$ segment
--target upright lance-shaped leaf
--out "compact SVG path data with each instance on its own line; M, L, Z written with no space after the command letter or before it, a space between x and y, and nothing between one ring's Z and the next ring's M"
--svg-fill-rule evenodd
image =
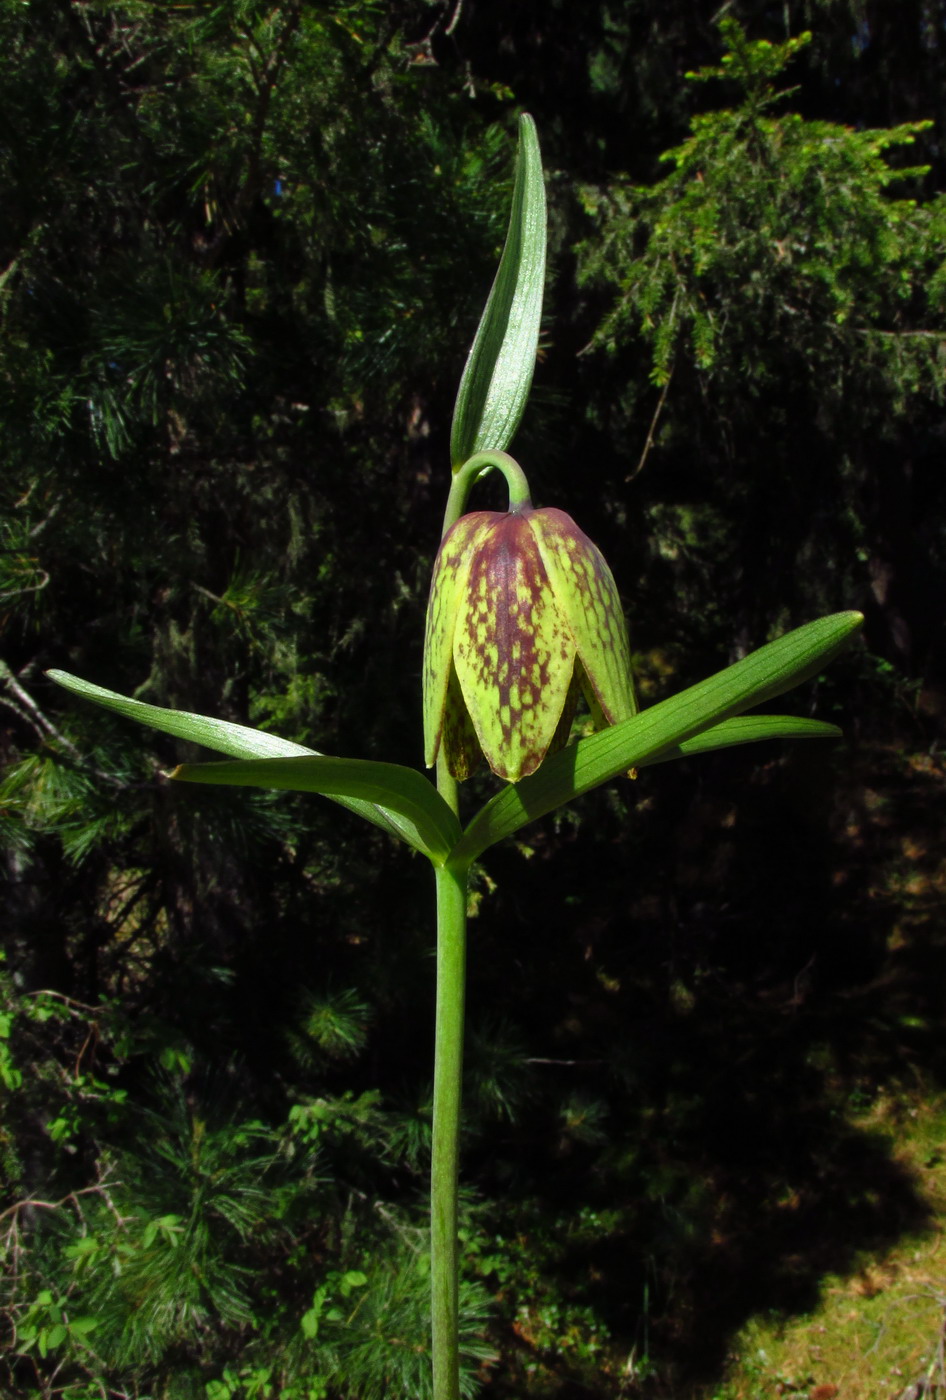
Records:
M312 749L259 730L210 717L139 702L59 670L49 670L49 678L75 694L140 723L241 760L284 760L274 768L271 782L260 781L265 769L257 764L207 765L207 777L202 776L200 764L174 774L192 781L222 782L319 792L421 851L437 864L443 861L459 835L457 819L429 781L413 770L390 764L329 758ZM307 760L297 769L284 767L286 759ZM234 769L249 770L239 777Z
M472 820L452 854L451 863L465 863L517 829L630 768L686 753L686 742L718 726L720 748L741 739L724 722L816 675L849 641L864 620L859 612L844 612L816 620L764 646L728 668L637 715L578 742L546 760L536 773L496 795ZM796 736L825 734L824 728L778 717L781 725ZM779 727L760 725L753 737L774 737ZM693 751L705 751L712 746L708 733L702 745L693 745Z
M525 114L520 117L518 162L508 232L499 268L465 366L455 406L451 438L451 456L454 472L478 450L507 450L520 421L530 389L537 350L545 275L546 229L546 203L539 145L533 118Z

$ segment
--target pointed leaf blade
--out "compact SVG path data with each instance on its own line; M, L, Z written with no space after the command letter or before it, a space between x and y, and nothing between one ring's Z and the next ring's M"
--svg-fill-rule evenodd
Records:
M520 827L631 768L640 767L749 708L769 700L818 673L846 645L863 621L861 613L845 612L814 621L761 648L735 664L632 718L582 740L547 760L535 774L503 790L480 811L466 829L450 860L468 861Z
M169 709L134 700L60 670L50 670L46 674L56 683L75 694L123 716L179 738L197 743L233 758L250 759L302 756L319 757L318 751L253 728L194 713ZM336 795L334 800L394 836L416 846L416 832L396 810L388 809L373 802Z
M653 758L638 763L637 767L647 767L685 757L689 757L725 748L772 739L840 738L844 735L838 726L826 722L791 716L767 715L743 715L725 721L710 728Z
M461 835L458 820L428 779L413 769L394 764L311 755L183 765L171 772L172 779L189 782L308 792L375 805L400 816L403 836L416 848L438 863L443 863Z
M455 407L451 437L451 456L454 472L477 451L508 449L522 416L532 382L538 340L544 287L546 240L546 202L539 146L534 120L526 114L520 117L518 162L509 226L500 264L463 373Z
M232 757L253 758L313 754L317 751L253 728L189 712L173 710L137 701L59 670L46 671L47 676L57 684L77 695L119 714L179 738L200 744Z

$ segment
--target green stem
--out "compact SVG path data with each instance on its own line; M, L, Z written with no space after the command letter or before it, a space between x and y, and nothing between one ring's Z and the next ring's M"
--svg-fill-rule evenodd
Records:
M458 1191L466 957L466 920L469 861L455 869L450 866L435 867L436 889L437 957L431 1181L431 1305L433 1400L459 1400L459 1316ZM456 815L459 810L458 782L448 771L442 747L436 767L437 789Z
M431 1259L433 1400L459 1400L459 1346L458 1329L459 1269L457 1229L458 1168L460 1135L466 953L466 913L469 861L435 868L437 899L437 971L431 1190ZM444 535L464 512L472 484L486 471L496 467L504 474L509 490L509 511L514 512L532 508L528 483L518 463L505 452L483 451L475 454L454 474L442 528ZM447 770L442 746L437 765L437 790L455 814L459 812L458 783Z
M513 457L502 451L482 451L475 454L464 463L454 475L445 512L443 531L444 535L464 512L469 492L474 482L492 468L497 468L504 474L509 490L509 511L516 513L524 509L531 509L531 500L528 482L522 469Z
M438 939L431 1190L431 1259L433 1400L459 1400L458 1270L458 1182L466 949L466 926L468 862L455 869L449 865L436 868L437 918Z

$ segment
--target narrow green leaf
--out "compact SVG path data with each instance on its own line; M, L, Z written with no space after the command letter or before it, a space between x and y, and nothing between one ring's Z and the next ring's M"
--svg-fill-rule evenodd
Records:
M182 739L191 741L234 758L255 759L299 756L322 757L317 751L259 730L206 716L163 708L134 700L59 670L51 670L46 673L53 681L82 698L96 703L121 715ZM376 803L336 794L334 800L397 838L402 839L432 858L432 852L417 844L418 838L415 826L398 811Z
M638 766L644 767L729 747L771 739L800 738L841 738L843 733L838 726L826 722L790 716L772 715L745 715L727 720L710 728L653 758L642 761Z
M47 676L57 684L85 699L139 722L179 738L197 743L233 757L269 757L312 754L317 751L253 728L189 712L167 709L131 699L60 670L53 669L46 672Z
M451 455L454 472L473 454L482 450L507 450L524 412L533 376L539 332L545 276L546 222L545 190L535 121L525 114L520 117L518 161L509 226L500 264L463 373L455 406L451 437Z
M750 707L762 704L816 674L845 646L864 620L859 612L844 612L814 621L761 648L730 667L633 717L576 743L544 762L535 774L503 790L480 811L466 829L450 860L464 863L529 822L631 768L646 765Z
M416 770L388 763L310 755L217 763L183 764L170 773L173 779L190 782L309 792L376 805L401 817L402 836L437 863L443 863L461 835L458 821L429 780Z

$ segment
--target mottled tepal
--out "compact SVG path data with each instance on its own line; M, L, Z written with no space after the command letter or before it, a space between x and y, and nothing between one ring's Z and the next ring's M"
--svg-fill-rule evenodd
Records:
M471 774L483 755L495 774L513 783L535 771L546 756L566 743L580 690L586 695L596 729L619 722L636 714L626 627L614 578L600 551L564 511L521 506L506 513L481 511L461 516L445 536L435 563L428 606L424 672L424 716L426 763L433 766L442 745L448 770L461 781Z

